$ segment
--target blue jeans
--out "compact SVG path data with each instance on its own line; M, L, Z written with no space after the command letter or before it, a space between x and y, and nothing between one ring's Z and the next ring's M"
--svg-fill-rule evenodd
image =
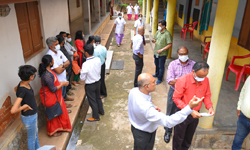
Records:
M37 112L36 114L28 116L25 116L21 115L21 120L25 127L27 131L28 141L27 139L28 143L28 150L35 150L39 148L40 147L38 138L38 134L37 119Z
M240 150L242 146L242 144L245 138L246 138L250 131L250 122L245 115L241 112L239 118L237 122L237 129L234 139L233 143L232 150Z
M166 57L167 56L159 56L157 59L155 55L154 54L154 60L156 68L155 74L158 79L158 80L162 81L165 67Z
M67 98L67 94L66 89L68 88L66 86L62 86L62 95L64 99Z

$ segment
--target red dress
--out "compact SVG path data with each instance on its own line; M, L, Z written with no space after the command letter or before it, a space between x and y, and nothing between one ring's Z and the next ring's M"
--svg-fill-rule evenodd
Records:
M79 56L78 62L81 69L82 66L83 60L83 53L79 51L83 50L84 42L78 39L76 41L75 39L75 44L77 48L77 52Z
M49 121L47 118L47 132L49 136L51 136L57 132L60 131L64 131L71 132L71 130L72 130L70 121L66 107L64 100L63 101L62 91L61 89L57 90L55 95L55 93L51 92L48 86L46 86L44 87L45 91L45 102L47 107L49 107L53 106L57 102L57 98L58 98L59 103L60 103L63 114ZM43 84L42 82L42 86L39 92L41 101L44 106L44 97L43 88ZM55 80L54 81L54 86L56 87L60 85L59 81L58 81L57 77L53 71L52 71ZM56 98L56 93L58 95L57 96Z

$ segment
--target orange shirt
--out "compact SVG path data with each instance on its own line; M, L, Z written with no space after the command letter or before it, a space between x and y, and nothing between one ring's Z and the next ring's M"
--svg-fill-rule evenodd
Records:
M192 72L191 73L185 75L177 79L175 86L175 90L172 98L178 108L182 109L189 104L189 102L194 96L194 95L199 98L200 98L204 97L203 101L205 105L206 109L208 109L213 106L212 102L211 101L211 94L209 82L209 80L206 76L204 81L198 82L198 84L197 85ZM194 110L199 111L202 105L202 103L199 103L201 104L193 109Z
M77 61L73 60L72 63L72 68L74 72L76 75L80 73L80 68Z

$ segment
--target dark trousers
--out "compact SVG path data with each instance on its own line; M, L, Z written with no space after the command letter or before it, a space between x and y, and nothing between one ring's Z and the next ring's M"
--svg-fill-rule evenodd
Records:
M158 80L162 81L164 73L165 68L166 56L159 56L157 59L155 55L154 54L154 60L156 68L155 74L158 79Z
M179 124L174 127L174 132L172 148L174 150L188 150L191 144L193 136L199 121L199 119L193 118L192 115L188 115L187 119L183 122ZM176 110L179 111L179 110L180 109Z
M248 119L241 111L239 118L237 122L237 128L233 143L232 148L232 150L241 150L241 148L245 138L247 137L250 132L250 120L248 120Z
M135 74L134 83L134 87L138 87L137 81L138 83L138 77L141 73L143 68L143 58L141 58L138 56L134 54L133 53L133 58L135 62L136 67L135 68Z
M101 67L101 78L100 82L101 80L100 89L100 95L107 96L107 94L105 82L105 62Z
M66 88L66 92L67 92L72 88L70 80L71 79L72 71L67 73L69 74L67 75L66 76L68 82L69 80L69 84Z
M96 119L99 119L99 116L98 111L100 111L100 113L104 113L103 105L102 101L100 97L100 81L97 81L97 82L90 84L85 84L85 90L88 100L89 104L92 109L92 117Z
M170 87L168 94L167 105L167 110L166 115L170 116L170 115L174 114L177 108L176 104L174 103L172 98L173 96L174 90ZM163 128L167 131L166 132L172 133L172 128L170 128L165 127Z
M154 146L156 131L155 131L152 133L145 132L137 129L135 128L131 125L131 130L133 135L134 141L134 150L152 150Z

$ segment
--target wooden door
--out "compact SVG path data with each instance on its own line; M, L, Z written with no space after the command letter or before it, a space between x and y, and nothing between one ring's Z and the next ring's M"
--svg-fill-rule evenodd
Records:
M192 0L188 0L188 5L187 16L185 24L189 24L190 22L190 18L192 5Z
M37 51L43 48L43 45L41 31L39 15L38 6L38 2L36 1L32 2L24 3L16 3L15 6L17 19L20 35L20 37L22 45L23 50L24 58L28 58L29 57Z
M17 19L20 35L21 42L23 50L24 58L26 58L30 56L33 52L33 48L31 36L30 29L29 19L27 10L27 6L26 3L17 3L19 4L15 4L15 7Z
M36 0L35 2L31 2L27 3L28 13L29 17L30 27L32 39L33 48L35 52L41 49L43 46L41 31L39 15L38 7L38 3Z
M238 45L239 45L248 50L250 50L250 1L248 0L245 7L244 17L243 18L240 32L238 41Z

